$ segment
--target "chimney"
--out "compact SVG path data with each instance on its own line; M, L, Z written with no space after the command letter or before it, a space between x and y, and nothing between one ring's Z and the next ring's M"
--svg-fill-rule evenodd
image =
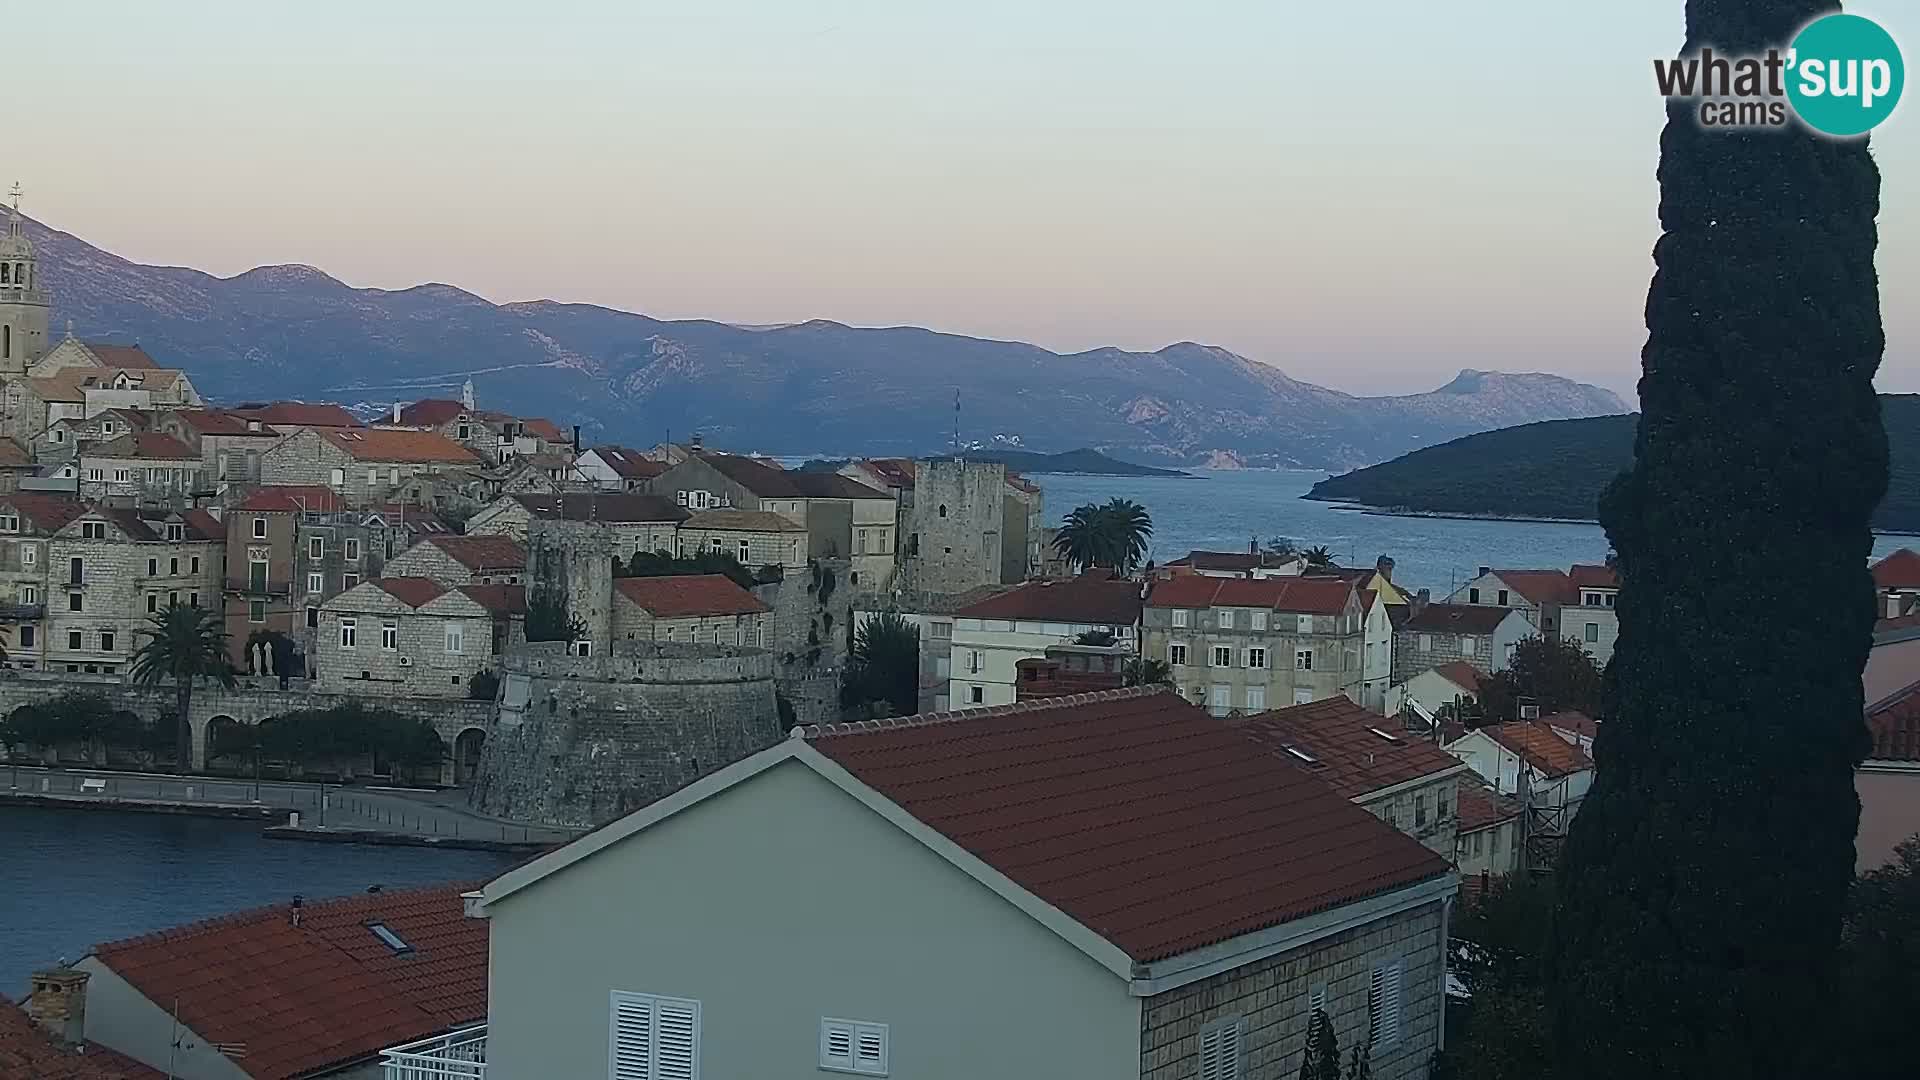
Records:
M1376 559L1376 573L1391 584L1395 562L1390 556L1382 555Z
M400 423L402 405L396 401L391 404L391 422L396 425Z
M580 426L576 424L572 426L572 438L573 452L576 458L581 454Z
M689 446L692 451L697 452L701 450L703 446L703 438L701 434L696 433L691 436Z
M1485 576L1491 573L1491 567L1483 565L1478 567L1478 572L1477 576Z
M303 899L301 895L297 894L293 896L291 904L291 925L296 928L300 926L302 913Z
M40 1027L66 1047L75 1047L85 1042L86 985L91 975L86 972L64 967L34 972L31 976L31 993L26 1006L27 1013Z
M1416 592L1411 605L1412 613L1417 614L1426 608L1431 603L1431 594L1429 589L1423 588Z
M1901 613L1902 599L1897 593L1889 592L1886 596L1886 606L1885 617L1890 618L1899 617Z

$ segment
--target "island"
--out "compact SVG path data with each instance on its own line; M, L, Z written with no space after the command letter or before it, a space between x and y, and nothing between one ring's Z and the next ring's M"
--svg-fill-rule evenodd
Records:
M1001 463L1011 472L1023 474L1064 474L1194 478L1192 473L1136 464L1114 458L1094 449L1085 448L1053 454L1028 451L996 448L967 452L964 456L969 460ZM801 468L808 471L835 471L849 463L845 460L808 460Z

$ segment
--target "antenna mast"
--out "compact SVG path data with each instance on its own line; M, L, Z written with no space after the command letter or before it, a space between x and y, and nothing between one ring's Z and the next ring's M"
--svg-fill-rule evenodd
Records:
M956 386L954 397L954 408L953 453L957 460L961 455L960 430L960 421L961 403L960 390Z

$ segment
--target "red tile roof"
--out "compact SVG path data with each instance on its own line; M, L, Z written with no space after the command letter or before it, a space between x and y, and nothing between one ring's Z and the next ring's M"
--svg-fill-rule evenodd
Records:
M1875 635L1879 635L1920 627L1920 612L1912 612L1898 616L1878 619L1875 623L1874 628Z
M618 475L627 479L646 479L662 474L668 467L665 462L650 460L637 451L616 445L606 445L590 449Z
M370 582L411 607L418 608L445 594L447 589L430 578L402 576L380 578Z
M32 456L17 440L10 438L0 438L0 468L11 467L32 467L34 463Z
M102 518L112 522L133 541L161 541L166 534L169 512L161 510L103 506L88 507L83 513ZM185 539L198 541L224 540L226 535L225 527L204 510L195 509L179 514ZM161 515L150 518L149 514Z
M20 1008L0 994L0 1077L9 1080L162 1080L162 1073L96 1043L90 1043L78 1051L59 1044Z
M791 471L786 474L791 484L801 497L837 499L893 499L890 494L835 472L827 471Z
M1517 818L1523 810L1518 800L1501 795L1482 783L1464 783L1459 786L1457 804L1457 828L1460 833L1471 832Z
M1146 602L1147 606L1159 608L1258 607L1282 612L1333 615L1343 614L1355 590L1351 583L1335 578L1282 577L1261 579L1217 578L1194 575L1181 575L1154 583Z
M873 475L874 479L889 487L911 490L915 483L915 467L912 460L903 458L871 458L856 462Z
M1509 722L1477 729L1497 743L1518 755L1530 765L1550 779L1593 768L1593 761L1580 749L1537 722Z
M1437 856L1273 754L1249 753L1247 738L1164 688L1132 688L979 710L806 730L814 747L902 809L1140 962L1151 962L1443 875L1449 868Z
M343 509L348 505L343 495L325 486L305 485L266 486L253 491L230 509L255 512L325 512Z
M1871 760L1885 761L1920 762L1920 681L1868 705L1866 719L1873 746L1868 756Z
M618 578L614 586L619 595L658 618L765 613L771 608L726 576L716 574Z
M1538 722L1550 729L1560 729L1590 739L1597 737L1600 722L1578 710L1565 710L1540 717Z
M541 493L516 494L512 497L528 510L532 516L577 521L594 520L611 523L663 523L685 521L691 513L668 496L608 492L559 494Z
M1265 553L1194 550L1166 565L1177 567L1184 566L1194 569L1221 572L1246 572L1255 569L1266 569L1282 567L1298 560L1296 556L1283 556Z
M99 342L81 342L98 361L102 367L130 369L157 369L161 366L139 345L122 345Z
M1468 662L1455 660L1431 669L1442 677L1474 694L1478 693L1481 676L1480 672Z
M522 428L525 433L549 443L565 443L570 441L570 436L563 432L557 424L550 420L536 417L522 420Z
M403 407L398 415L400 424L437 427L463 414L473 415L460 401L444 399L423 399Z
M1565 572L1555 569L1542 570L1532 569L1499 569L1492 571L1514 591L1535 605L1564 602L1573 595L1569 575Z
M342 430L318 429L319 435L359 461L425 463L478 464L480 459L464 446L435 432L369 428L365 429Z
M1403 629L1416 632L1483 635L1491 634L1506 618L1515 613L1517 609L1485 605L1434 603L1411 615Z
M1356 798L1425 777L1436 777L1465 768L1459 759L1430 742L1412 735L1383 715L1361 707L1342 695L1330 699L1264 712L1229 722L1252 740L1306 768L1343 797ZM1301 753L1313 761L1301 761Z
M208 409L183 409L173 411L171 415L178 418L182 424L199 436L216 435L248 436L263 438L277 438L279 434L261 421L234 412ZM259 428L249 427L250 423L263 425Z
M436 545L451 558L472 570L524 569L527 562L526 548L512 538L501 535L453 535L429 537L422 542Z
M1920 554L1904 546L1872 565L1871 571L1876 587L1882 589L1911 589L1920 588Z
M802 497L785 470L776 462L736 455L717 453L699 453L696 457L723 475L741 485L758 497L797 498Z
M953 612L957 617L1008 620L1024 620L1119 626L1132 626L1139 623L1143 606L1140 583L1095 572L1089 572L1070 579L1031 581L1009 591L985 599Z
M1575 590L1584 589L1619 589L1619 581L1617 573L1610 567L1603 565L1573 564L1568 574L1569 581Z
M71 496L26 492L14 492L0 497L0 506L9 506L31 522L35 528L45 533L57 531L89 510L88 505Z
M525 587L514 585L488 584L460 586L459 591L495 615L525 615L527 610Z
M181 1023L209 1042L246 1044L245 1071L257 1080L291 1078L369 1058L388 1046L433 1036L487 1016L488 923L465 917L461 894L475 885L448 886L364 895L306 904L297 928L285 904L96 947L93 955L157 1006L170 1010L177 1001ZM399 955L368 928L374 922L383 924L411 948Z
M81 452L82 458L182 461L198 461L202 457L194 447L170 435L151 432L134 432L103 443L93 444Z
M255 419L267 424L294 427L322 427L357 428L363 425L351 412L336 404L284 401L280 402L244 404L230 411L250 419Z

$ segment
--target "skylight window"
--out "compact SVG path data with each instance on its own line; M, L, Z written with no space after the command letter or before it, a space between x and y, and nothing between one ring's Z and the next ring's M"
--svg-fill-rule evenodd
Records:
M1307 752L1295 747L1287 746L1285 748L1288 753L1300 761L1310 765L1316 765L1320 763L1317 758Z
M1396 743L1400 741L1399 737L1381 729L1372 726L1368 730L1385 741Z
M375 922L367 924L367 928L379 939L396 953L406 953L412 951L411 946L383 923Z

